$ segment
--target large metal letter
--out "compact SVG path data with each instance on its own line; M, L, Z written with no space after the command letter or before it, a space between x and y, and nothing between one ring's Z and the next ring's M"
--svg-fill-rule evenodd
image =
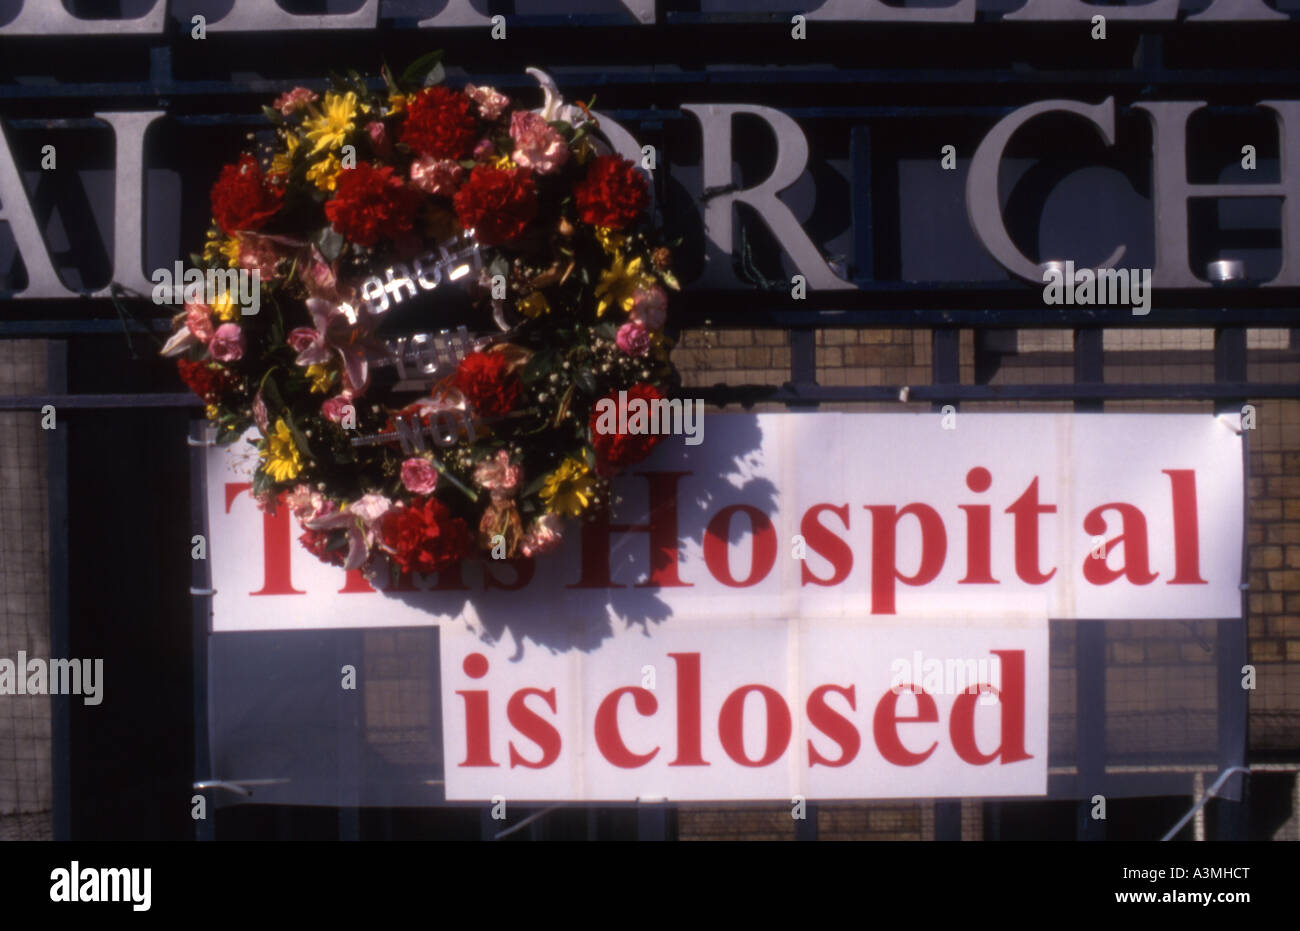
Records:
M776 163L770 176L755 187L716 194L707 201L704 218L709 241L706 269L700 283L734 287L739 284L728 260L733 251L733 216L735 203L745 203L757 211L811 288L830 290L856 288L853 284L836 276L790 210L776 195L797 181L804 171L808 155L807 141L798 124L785 113L764 106L707 104L703 105L683 105L682 109L693 114L701 124L703 146L702 184L705 189L732 186L732 117L739 113L758 116L769 124L776 138Z
M108 123L113 128L115 139L115 183L112 281L139 293L149 294L153 286L142 270L144 235L144 208L146 191L144 181L143 152L145 135L150 125L164 115L166 111L143 111L139 112L96 113L95 117ZM110 290L106 287L95 296L107 296Z
M1023 7L1002 17L1006 21L1076 21L1089 22L1095 15L1103 15L1107 20L1146 21L1171 21L1176 20L1181 0L1156 0L1152 3L1131 6L1099 5L1088 4L1078 0L1029 0Z
M274 0L234 0L232 8L226 16L208 25L213 31L238 32L288 30L367 29L378 26L379 0L367 0L361 8L355 12L342 14L292 14L287 12Z
M960 0L951 6L941 7L911 8L890 6L878 0L827 0L820 7L805 13L807 20L840 21L899 22L974 22L976 17L976 0Z
M1300 265L1296 253L1300 238L1300 171L1287 161L1300 153L1300 101L1262 101L1259 105L1275 112L1277 119L1279 146L1279 183L1189 184L1186 171L1186 123L1191 113L1205 106L1205 102L1169 102L1135 103L1134 107L1146 112L1152 124L1156 261L1153 279L1156 287L1209 287L1207 283L1196 277L1190 269L1188 253L1188 201L1193 198L1234 198L1279 197L1283 200L1281 217L1282 259L1278 275L1266 285L1292 287L1300 285Z
M966 206L971 227L984 246L994 258L1011 272L1036 283L1042 283L1042 268L1022 253L1013 242L1003 221L999 193L999 170L1005 149L1012 136L1030 119L1049 112L1063 112L1076 114L1091 122L1108 145L1114 143L1114 113L1113 98L1108 98L1100 104L1092 105L1066 100L1043 101L1020 108L1005 117L983 138L971 161L966 188ZM1099 268L1115 266L1127 248L1121 244Z
M7 137L0 123L0 222L8 222L28 275L28 287L21 292L9 292L9 297L21 296L27 298L64 298L76 294L63 285L54 269L43 237L33 212L19 171L12 157Z
M120 35L161 34L164 30L167 4L165 0L156 0L148 12L138 17L126 19L84 19L73 16L60 0L24 0L16 18L0 28L0 35L16 36L39 35L63 36L72 35Z

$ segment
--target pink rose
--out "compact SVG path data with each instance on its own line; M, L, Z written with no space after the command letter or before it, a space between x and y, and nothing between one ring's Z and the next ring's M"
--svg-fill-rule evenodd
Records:
M245 338L241 328L235 323L226 323L219 326L208 343L208 350L213 359L223 362L234 362L242 358L245 350Z
M632 321L640 323L649 330L657 330L665 324L667 313L667 293L656 284L648 288L638 288L634 295L633 306L629 316Z
M618 330L616 336L616 343L619 349L630 356L638 357L643 355L649 350L652 341L650 333L643 324L634 321L623 324Z
M406 489L416 495L428 495L434 491L437 483L438 475L436 468L426 459L414 457L404 461L401 468L401 478Z
M297 87L279 96L273 104L286 118L298 110L304 109L311 103L315 102L318 98L317 94L304 87Z
M511 115L510 134L516 143L512 157L516 164L544 175L554 172L566 163L569 152L568 147L562 136L540 115L527 111L516 111Z
M425 192L433 195L449 197L456 193L465 173L464 168L454 159L437 159L430 156L424 156L412 161L410 172L412 185Z
M561 522L559 516L552 514L546 514L538 519L533 523L521 542L520 550L525 557L529 557L550 551L556 548L561 541Z
M351 397L345 393L324 401L321 410L324 417L333 423L341 424L350 418L355 425L355 411Z
M287 343L297 352L303 352L315 345L318 338L318 333L315 329L308 327L299 327L291 331L286 338Z
M387 132L386 126L381 121L372 121L366 125L367 136L375 153L381 157L386 157L391 151L391 140Z
M497 452L495 456L484 459L474 469L474 480L479 486L492 492L495 499L499 495L508 495L518 487L522 478L522 467L511 464L509 453L503 449Z
M477 87L471 83L465 86L464 91L478 106L480 114L484 120L493 121L499 117L509 103L508 97L491 87Z
M185 305L186 319L186 326L192 335L200 341L206 342L212 338L214 332L210 310L207 306L200 303L192 302Z
M300 275L302 281L307 290L309 296L314 298L337 299L337 278L330 264L325 261L316 247L312 246L310 259L302 265Z

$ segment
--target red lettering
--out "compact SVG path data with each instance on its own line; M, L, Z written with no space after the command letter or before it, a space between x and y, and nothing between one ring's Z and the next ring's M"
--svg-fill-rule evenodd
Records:
M700 653L669 653L676 665L677 677L677 755L669 766L707 766L711 764L702 758Z
M467 752L465 761L458 765L464 767L494 767L499 765L491 759L490 744L490 722L488 698L488 690L457 690L456 694L464 697L466 709L466 732ZM470 653L464 660L462 666L464 672L469 678L478 679L486 675L490 664L482 653Z
M993 650L992 653L1000 658L1003 689L999 690L988 684L979 685L974 693L966 691L959 695L954 704L950 721L950 733L955 751L962 760L973 765L985 765L1000 757L1004 765L1032 758L1025 748L1025 658L1023 650L1005 651ZM1001 706L1001 728L1002 740L998 749L987 755L981 753L975 741L974 720L978 695L980 691L991 691L997 695Z
M991 508L987 505L958 505L967 514L967 571L965 577L959 580L959 584L999 584L991 574ZM992 483L991 473L984 467L974 467L966 475L967 488L978 493L986 492Z
M295 595L306 593L292 586L290 554L291 514L283 505L276 507L274 515L268 511L263 511L264 565L264 583L262 588L250 595ZM228 483L225 488L225 503L226 513L230 513L232 502L243 492L252 488L250 483Z
M832 564L834 574L828 579L823 579L810 571L805 560L801 563L801 585L812 583L823 586L834 586L844 581L852 570L853 556L850 546L840 537L821 524L817 518L822 511L831 511L839 517L845 528L849 529L849 508L847 504L838 506L822 502L809 508L802 518L800 531L807 545Z
M692 583L682 582L678 574L677 484L681 478L693 474L689 472L645 472L640 474L647 478L650 506L649 523L634 525L609 523L609 510L604 510L582 526L582 574L578 582L566 587L573 588L621 588L625 586L613 582L610 567L610 536L612 532L643 532L649 534L651 571L646 582L637 584L637 588L672 587L691 587Z
M939 575L946 557L946 532L940 515L930 506L914 502L901 509L885 505L864 505L873 517L872 542L872 614L895 614L895 580L914 586L927 584ZM909 514L915 516L921 528L922 548L920 563L915 575L907 576L899 572L896 562L896 540L898 519Z
M535 694L545 700L553 713L557 711L556 692L554 688L545 691L535 688L524 688L515 692L508 701L507 716L509 721L521 735L533 741L542 751L542 757L536 761L529 761L517 751L513 740L509 744L510 764L511 768L521 765L529 768L538 769L546 768L558 758L561 747L561 737L559 731L551 724L526 706L525 699Z
M1014 516L1015 563L1017 575L1025 582L1036 585L1047 583L1055 574L1055 568L1043 575L1039 569L1039 515L1057 512L1056 505L1040 505L1038 497L1038 479L1036 475L1026 490L1006 511Z
M823 765L831 767L843 767L855 759L860 749L861 739L857 730L849 719L829 707L825 697L828 692L834 692L846 697L850 710L856 710L854 686L843 687L829 684L820 686L812 692L807 702L806 709L810 723L836 742L842 748L839 757L833 760L823 756L816 750L811 739L807 741L809 765Z
M873 735L881 755L889 762L899 766L912 766L920 764L930 757L939 744L936 740L924 753L913 753L904 746L898 734L897 726L902 723L936 723L939 719L938 710L933 698L917 685L909 685L887 691L877 705L873 718ZM917 715L912 717L900 717L897 713L897 702L901 693L909 690L916 695Z
M769 573L775 563L777 552L777 542L776 533L768 517L756 508L748 505L733 505L722 509L708 524L703 542L703 553L708 569L717 580L730 587L748 587L758 583ZM736 512L748 515L752 530L751 539L751 562L748 575L744 580L736 580L731 572L729 564L729 544L731 521Z
M365 578L359 569L355 569L346 571L346 577L345 586L337 593L373 593L375 590Z
M1195 474L1194 470L1165 469L1161 471L1170 477L1171 485L1175 559L1175 576L1166 584L1209 584L1199 574L1199 526Z
M1102 512L1113 509L1120 513L1123 534L1105 542L1105 551L1108 555L1113 545L1124 542L1124 567L1117 570L1110 569L1105 558L1097 558L1090 552L1084 560L1083 573L1086 580L1095 585L1108 584L1125 575L1132 584L1145 585L1153 581L1159 573L1150 572L1146 520L1140 509L1128 503L1112 502L1095 508L1086 515L1083 524L1084 531L1095 536L1106 532L1107 524Z
M782 696L770 687L757 684L747 684L733 691L724 702L719 715L719 735L723 748L734 761L742 765L756 768L769 765L784 754L792 734L792 722L789 710ZM746 695L751 691L757 692L763 697L766 708L766 732L764 754L757 760L750 760L745 753L743 720Z
M622 738L617 719L619 701L624 694L633 694L635 710L642 716L649 716L655 713L658 707L657 699L649 690L638 687L623 687L610 692L599 706L595 717L595 737L598 749L609 762L621 768L636 768L646 764L659 752L659 747L645 754L636 754L629 750Z

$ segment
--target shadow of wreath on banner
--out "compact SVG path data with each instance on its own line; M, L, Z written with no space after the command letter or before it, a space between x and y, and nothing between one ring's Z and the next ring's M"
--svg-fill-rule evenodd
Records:
M560 551L534 559L530 581L514 591L485 588L483 573L490 571L507 586L514 582L487 560L467 562L454 579L431 576L385 592L386 596L439 616L442 627L467 623L485 642L496 644L508 636L517 646L511 661L523 659L527 641L552 652L594 651L618 629L639 625L650 638L654 627L672 618L672 608L661 596L663 588L647 583L652 559L648 532L610 530L609 541L609 577L617 587L576 588L582 576L583 525L576 521L569 524ZM683 473L677 484L677 544L679 580L688 585L704 581L681 573L685 555L700 552L710 519L724 506L743 503L759 509L776 523L776 485L768 478L754 474L761 465L762 431L756 414L706 416L702 444L688 447L681 436L666 437L648 459L626 471L614 484L622 500L609 519L614 526L646 526L650 520L646 473ZM739 543L749 528L744 520L731 521L729 544Z

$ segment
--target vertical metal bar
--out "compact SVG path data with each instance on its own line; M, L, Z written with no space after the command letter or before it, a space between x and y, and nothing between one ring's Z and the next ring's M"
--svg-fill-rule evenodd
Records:
M45 432L47 447L47 468L48 556L50 648L52 657L65 658L71 656L69 597L69 486L68 421L56 413L56 429ZM71 696L51 693L52 836L55 841L71 840ZM67 342L62 340L50 340L47 344L47 390L52 394L67 393Z
M194 781L212 778L209 737L208 692L209 681L208 654L211 614L210 596L191 594L192 622ZM192 445L190 449L190 504L192 533L202 533L210 556L210 530L207 524L205 445ZM216 789L207 791L205 817L194 821L195 841L212 841L216 839L215 822L217 794ZM191 586L193 591L203 592L211 589L210 559L191 559ZM204 420L191 420L189 435L200 444L205 438Z
M813 328L796 328L789 331L791 354L791 384L796 387L817 385L815 335ZM789 406L814 408L818 406L817 402L806 402Z
M1216 625L1218 762L1220 773L1234 766L1245 767L1249 718L1248 702L1245 690L1241 688L1242 667L1248 662L1247 620L1249 607L1246 585L1248 581L1248 530L1243 521L1241 542L1241 617L1237 619L1220 619ZM1248 781L1242 774L1235 774L1221 787L1223 795L1236 795L1237 800L1219 797L1215 802L1217 840L1246 840L1248 835ZM1247 335L1245 327L1217 328L1214 336L1215 382L1241 384L1247 381ZM1242 445L1243 480L1243 514L1249 514L1249 489L1250 467L1249 444L1243 434ZM1216 405L1216 413L1239 413L1246 398L1226 399Z
M1076 648L1076 723L1078 790L1083 794L1078 802L1077 839L1094 841L1105 840L1105 822L1092 817L1092 796L1103 793L1105 777L1106 737L1105 701L1106 687L1106 626L1104 622L1083 620L1075 624ZM1076 384L1098 384L1104 382L1103 330L1099 328L1077 329L1074 335L1074 377ZM1104 411L1104 401L1075 401L1075 410L1079 413L1099 413Z
M664 841L668 839L668 810L666 805L657 803L643 803L638 805L637 814L637 839L644 841Z
M936 385L959 385L962 379L962 331L955 328L936 328L931 334L931 381ZM941 798L935 801L935 840L962 840L962 802L953 798ZM937 411L943 410L945 404L936 400L932 407Z
M871 207L872 166L871 155L871 132L869 126L860 126L852 128L850 136L853 248L852 280L860 283L874 280L874 249Z
M818 806L813 802L806 803L805 818L795 821L795 840L800 841L817 841L819 836L819 817Z

